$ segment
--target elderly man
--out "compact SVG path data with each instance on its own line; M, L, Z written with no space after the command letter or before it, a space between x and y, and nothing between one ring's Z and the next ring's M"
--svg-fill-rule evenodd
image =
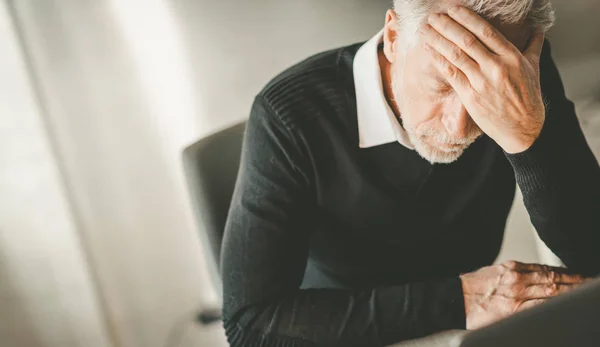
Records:
M320 53L281 73L256 96L248 123L239 176L232 203L223 244L224 324L230 345L247 347L380 346L449 329L475 329L572 289L600 269L600 169L583 136L571 103L567 98L543 34L553 25L554 13L548 0L395 0L394 9L387 12L384 29L368 42ZM511 262L491 267L501 245L506 221L517 183L523 193L525 204L539 235L569 268L569 272L539 265Z

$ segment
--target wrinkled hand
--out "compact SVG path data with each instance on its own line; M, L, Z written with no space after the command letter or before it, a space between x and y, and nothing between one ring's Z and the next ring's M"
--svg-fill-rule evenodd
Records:
M555 268L543 265L531 264L526 264L510 261L503 264L486 267L475 272L461 275L465 303L466 327L470 330L483 327L517 312L539 304L554 296L571 291L588 280L579 275L567 274L564 268Z
M508 153L518 153L527 150L539 136L545 119L545 108L541 94L539 70L539 61L544 39L544 34L534 33L526 50L522 53L494 27L480 16L466 8L458 6L448 10L448 14L432 14L429 18L429 25L425 25L422 30L425 38L425 47L432 57L436 67L445 77L458 95L467 111L483 132L495 141Z

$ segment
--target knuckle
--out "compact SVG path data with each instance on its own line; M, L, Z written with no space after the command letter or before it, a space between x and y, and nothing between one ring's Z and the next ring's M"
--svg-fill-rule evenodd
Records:
M548 279L551 284L551 285L555 285L557 280L557 273L554 271L547 271L547 273Z
M517 268L518 264L519 263L513 260L509 260L503 263L503 265L507 268L513 270ZM486 85L487 87L487 84Z
M462 39L462 43L463 47L468 48L470 48L476 44L474 43L478 40L472 35L467 35Z
M456 69L453 65L446 63L444 67L444 72L448 77L453 78L455 77L457 73Z
M506 267L504 263L502 264L498 264L491 266L495 269L499 271L507 270L506 269Z
M501 277L502 282L509 284L512 284L517 282L517 273L513 271L506 271L506 272L502 274L502 279Z
M435 63L439 66L442 71L442 73L445 73L448 64L447 63L444 58L440 55L437 55L435 59Z
M483 29L482 36L487 39L492 39L496 38L496 31L493 27L488 25Z
M433 60L435 64L439 66L443 66L444 62L444 60L441 55L440 53L434 52L433 56Z
M459 61L463 57L462 50L457 47L454 47L450 53L450 57L452 61Z
M553 296L558 294L559 289L559 285L555 283L553 283L546 287L546 295L549 296Z
M490 266L491 272L499 277L497 278L501 278L501 276L507 271L503 264L498 264L496 265ZM467 94L467 102L473 102L473 92L471 92Z

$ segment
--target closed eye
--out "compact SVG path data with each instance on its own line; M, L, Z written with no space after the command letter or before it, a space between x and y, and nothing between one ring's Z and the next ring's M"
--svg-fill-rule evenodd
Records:
M438 94L445 96L453 92L454 91L452 87L452 86L445 82L435 82L437 83L433 86L432 91Z

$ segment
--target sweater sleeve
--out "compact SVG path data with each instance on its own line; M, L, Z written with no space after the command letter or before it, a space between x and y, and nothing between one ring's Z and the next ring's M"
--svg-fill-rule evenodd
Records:
M523 193L524 202L532 222L541 238L561 259L570 269L585 275L597 275L600 270L600 168L585 139L576 116L574 106L567 98L557 69L551 57L549 45L547 41L542 52L540 65L542 93L546 103L546 119L540 136L526 152L506 156L513 167L517 181Z
M307 260L309 236L316 207L308 161L302 151L293 129L288 127L277 117L263 98L259 96L255 100L248 123L244 142L240 170L225 231L222 254L222 264L224 311L224 326L231 347L382 346L444 330L465 328L464 303L460 278L451 278L391 287L354 290L320 289L299 289L304 273Z

